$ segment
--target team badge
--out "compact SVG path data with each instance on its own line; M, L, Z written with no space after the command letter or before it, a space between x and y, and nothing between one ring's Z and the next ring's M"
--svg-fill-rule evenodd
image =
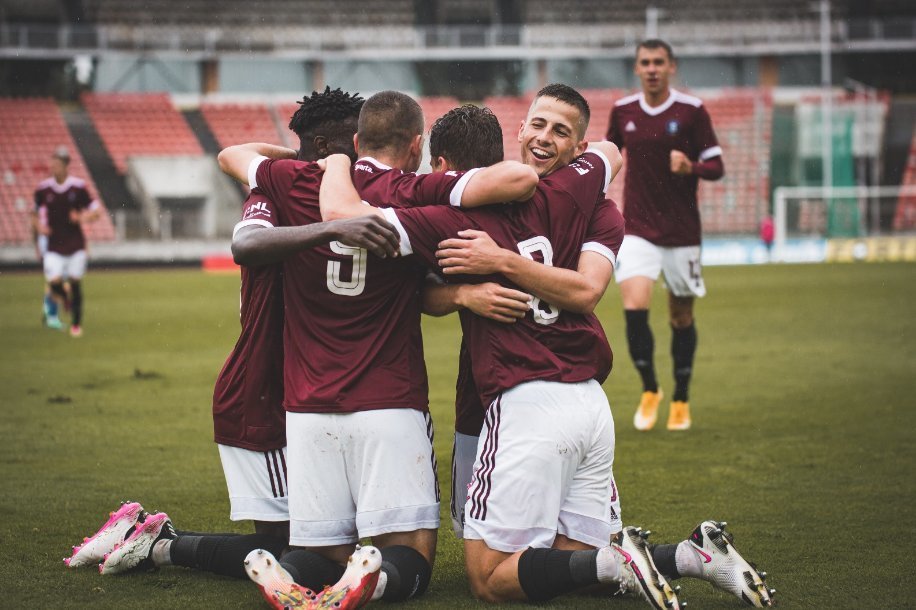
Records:
M626 132L631 132L636 131L636 127L635 123L631 120L626 124L625 129Z
M670 120L666 125L666 130L669 135L674 135L678 133L679 129L679 123L675 120Z

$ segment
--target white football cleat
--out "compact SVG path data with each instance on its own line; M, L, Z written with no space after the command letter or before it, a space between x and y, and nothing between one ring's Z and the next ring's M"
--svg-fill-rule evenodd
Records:
M701 556L702 579L706 580L716 587L733 594L750 606L759 607L771 607L776 589L768 589L765 583L766 572L761 572L743 558L734 546L732 534L725 532L726 523L709 520L702 523L695 529L688 540L692 549Z
M656 568L646 540L651 532L643 532L640 528L629 526L623 529L621 542L611 544L612 548L617 554L620 573L620 593L634 591L658 610L679 610L681 606L675 589L670 586L666 579Z
M97 565L105 556L113 550L116 544L124 541L131 529L135 527L138 521L142 521L146 514L140 504L135 502L123 502L117 511L109 513L109 519L95 534L84 539L82 544L73 547L71 558L64 558L64 563L69 567L73 568L88 565Z

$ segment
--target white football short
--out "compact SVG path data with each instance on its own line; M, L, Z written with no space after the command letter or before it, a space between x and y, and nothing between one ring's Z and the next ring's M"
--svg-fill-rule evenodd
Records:
M706 292L702 274L700 246L673 247L658 246L638 236L626 235L619 250L614 273L618 284L628 279L639 276L656 280L662 271L669 291L677 297L704 297Z
M50 251L46 252L43 258L43 267L46 280L50 281L58 278L77 280L81 279L85 274L87 266L87 254L85 250L80 250L70 255L62 255L58 253Z
M490 549L511 553L530 547L545 548L551 547L557 534L597 547L606 546L613 535L621 530L619 499L612 472L615 440L613 419L604 391L595 380L573 384L541 381L524 383L502 394L488 408L474 466L474 471L465 511L464 538L483 540Z
M251 520L270 522L284 522L289 520L288 503L286 448L270 451L256 451L218 444L219 452L227 484L230 501L230 519L234 521Z
M387 533L439 528L439 493L433 442L433 425L428 413L405 408L339 414L287 412L287 434L289 465L291 546L326 546L353 543L363 538Z
M468 498L479 437L456 432L453 446L451 471L452 477L450 508L453 530L457 538L462 539L465 522L465 506Z

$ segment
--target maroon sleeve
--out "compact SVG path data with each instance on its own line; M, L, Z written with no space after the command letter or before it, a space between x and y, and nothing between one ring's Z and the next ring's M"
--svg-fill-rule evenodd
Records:
M76 189L78 194L74 203L74 207L81 210L88 208L92 201L92 198L87 188L85 187L80 187Z
M624 147L624 141L616 119L619 113L615 112L613 107L610 114L608 130L605 138L619 147L622 151Z
M587 233L583 243L583 250L589 244L598 244L611 250L616 258L621 246L625 230L624 219L617 206L611 199L605 199L597 205L590 221Z
M438 263L435 254L439 242L446 238L455 236L459 230L478 228L477 224L473 221L470 215L449 207L436 206L405 209L396 210L397 219L408 236L412 253L418 255L431 269L438 269Z
M425 174L419 174L407 173L396 176L392 181L389 192L390 199L386 203L393 207L411 207L435 205L450 205L450 197L454 189L465 173L463 172L448 171Z
M705 107L701 105L697 110L697 119L694 125L693 141L696 143L698 158L701 162L716 155L707 156L704 160L704 154L720 146L711 123L711 119Z
M276 208L271 199L264 194L259 187L251 191L242 206L242 220L236 227L258 224L264 226L279 226L280 224L277 218Z
M267 159L260 162L255 175L256 186L271 202L282 202L291 189L296 171L309 164L302 161L285 159L279 160Z
M567 166L558 170L541 180L535 196L542 192L548 194L548 204L553 205L559 204L557 193L565 193L574 205L587 217L591 217L595 206L603 197L603 193L607 185L606 173L606 166L602 157L594 153L586 152Z

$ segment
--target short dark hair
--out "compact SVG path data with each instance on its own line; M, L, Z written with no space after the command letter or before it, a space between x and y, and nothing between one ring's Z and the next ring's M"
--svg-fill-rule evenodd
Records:
M535 101L542 97L551 97L574 107L578 110L580 115L579 126L579 137L583 139L590 120L590 109L587 101L578 91L568 85L557 83L546 85L535 95Z
M471 104L466 104L449 111L435 121L429 132L429 148L431 157L444 157L453 170L465 171L478 167L485 167L502 161L504 155L502 129L497 117L487 108L481 108Z
M423 112L418 103L408 95L395 91L383 91L370 97L364 104L358 120L358 132L359 146L364 152L392 150L399 150L407 146L418 135L422 135L425 126Z
M328 85L322 94L314 90L310 96L304 96L302 100L297 102L300 106L291 117L288 127L300 138L300 156L311 149L311 143L317 135L326 136L331 152L343 152L355 158L353 147L353 136L356 132L356 122L365 100L357 94L344 93L339 87L332 91Z
M670 61L674 61L675 59L673 51L670 45L663 40L655 38L645 40L639 43L636 48L636 55L638 56L639 51L641 48L652 49L657 49L661 48L665 50Z

